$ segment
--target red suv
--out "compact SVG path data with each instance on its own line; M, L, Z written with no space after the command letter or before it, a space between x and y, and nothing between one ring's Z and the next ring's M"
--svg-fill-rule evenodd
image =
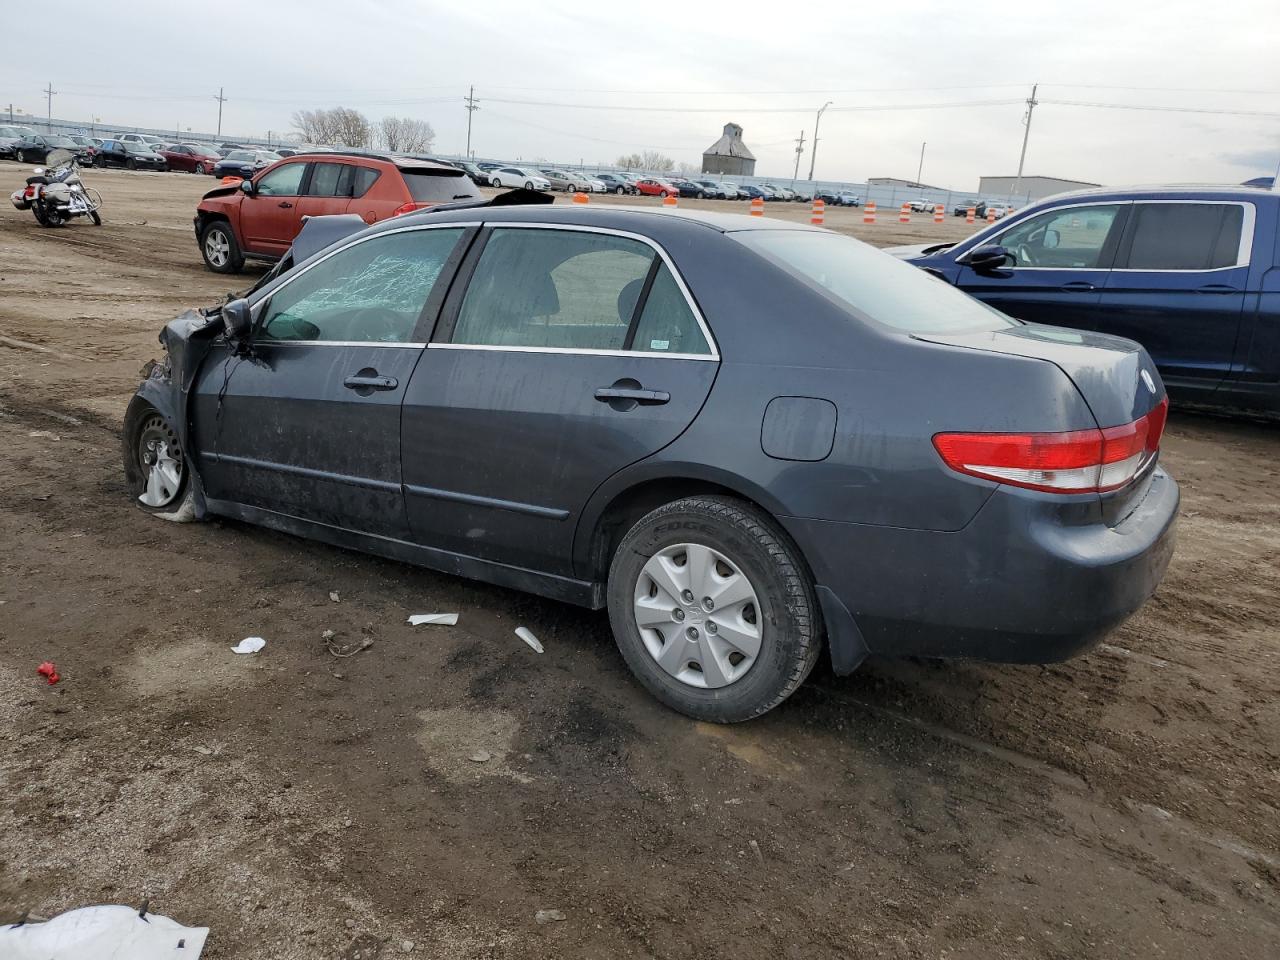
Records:
M440 203L480 198L479 191L463 170L441 163L400 156L322 153L292 156L269 166L247 181L209 191L199 204L193 226L208 269L221 273L240 272L246 258L277 260L286 253L306 216L354 213L370 223Z

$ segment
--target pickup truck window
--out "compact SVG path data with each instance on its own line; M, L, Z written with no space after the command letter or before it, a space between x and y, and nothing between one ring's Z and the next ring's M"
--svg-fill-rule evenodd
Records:
M1133 220L1116 265L1117 269L1144 270L1211 270L1237 265L1244 217L1242 205L1218 203L1139 203L1134 205Z
M1013 267L1064 269L1104 269L1109 265L1103 261L1108 241L1121 206L1112 204L1062 208L1050 211L1017 224L995 241L1006 248L1016 259Z

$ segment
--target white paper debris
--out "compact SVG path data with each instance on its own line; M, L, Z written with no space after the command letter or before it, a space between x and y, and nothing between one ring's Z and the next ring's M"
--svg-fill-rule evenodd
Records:
M329 591L329 599L334 603L340 602L340 597L337 591Z
M459 615L456 613L435 613L431 614L425 614L411 615L408 619L408 623L414 626L428 624L448 625L452 626L457 624Z
M515 629L515 634L533 649L537 654L544 654L544 649L542 645L536 637L528 628L522 626Z
M233 653L240 654L253 654L261 650L265 645L266 641L260 637L247 637L232 649Z
M69 911L45 922L0 927L0 956L8 960L108 960L113 957L134 960L198 960L209 932L208 927L186 927L165 916L150 913L143 919L136 908L119 905L99 905Z

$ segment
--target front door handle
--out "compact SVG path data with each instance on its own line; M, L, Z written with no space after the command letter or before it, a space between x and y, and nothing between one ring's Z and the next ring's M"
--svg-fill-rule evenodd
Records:
M344 386L366 396L375 391L395 390L398 386L398 379L389 376L377 375L375 371L365 369L356 374L346 377L344 381Z
M1094 284L1088 281L1071 281L1063 284L1060 288L1064 291L1077 292L1089 292L1095 289Z
M638 404L649 405L658 405L667 403L671 400L669 392L638 388L620 387L598 388L594 394L595 399L602 402L621 401L633 401Z
M1209 284L1196 288L1195 292L1199 293L1222 294L1231 294L1240 292L1237 288L1224 284Z
M294 207L292 203L287 201L282 201L278 203L278 207L286 209Z

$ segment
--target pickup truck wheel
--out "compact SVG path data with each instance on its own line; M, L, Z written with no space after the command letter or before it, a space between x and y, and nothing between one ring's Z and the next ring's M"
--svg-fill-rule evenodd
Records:
M815 664L822 644L819 613L809 576L795 548L771 519L750 505L726 496L699 496L668 503L640 519L624 536L611 562L607 591L610 622L621 653L640 682L662 703L695 719L721 723L740 722L760 715L781 703L805 680Z
M232 229L226 221L219 220L208 223L201 234L201 252L209 269L218 273L240 273L244 264L244 257L240 250Z

